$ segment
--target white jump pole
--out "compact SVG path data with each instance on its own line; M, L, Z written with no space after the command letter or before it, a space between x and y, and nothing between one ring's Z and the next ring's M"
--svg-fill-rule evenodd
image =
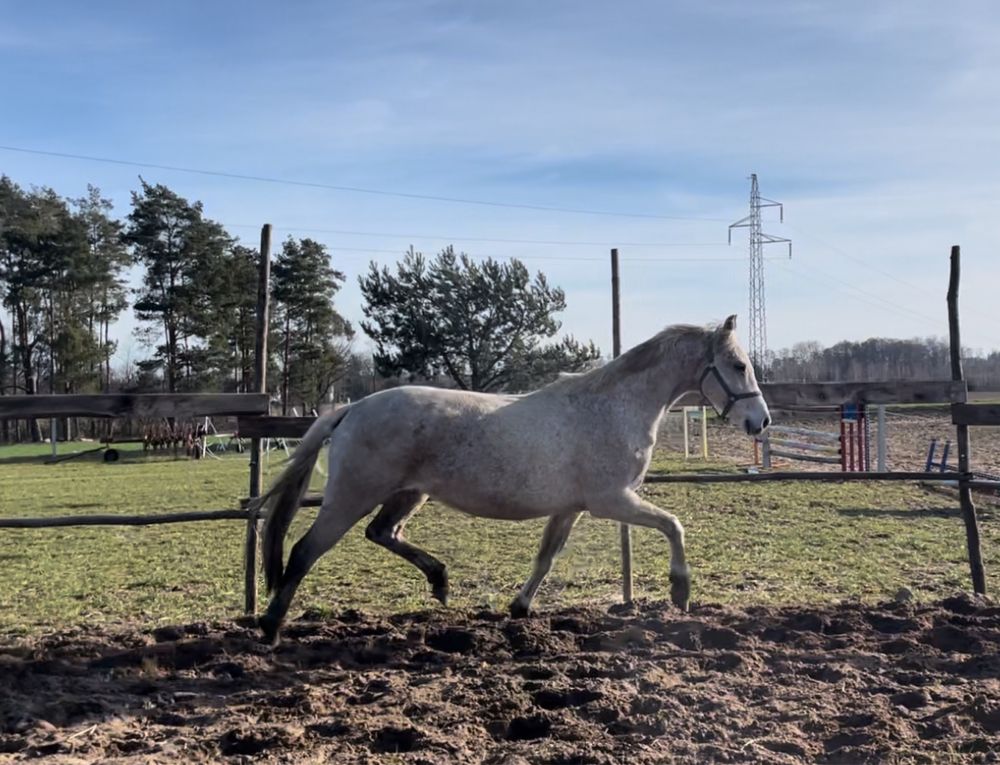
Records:
M887 443L886 422L886 408L884 404L877 407L877 472L886 472Z
M684 455L686 460L690 457L689 442L689 432L688 411L687 407L682 407L681 412L683 424Z
M705 406L701 406L701 429L702 451L702 459L708 460L707 420L707 410Z

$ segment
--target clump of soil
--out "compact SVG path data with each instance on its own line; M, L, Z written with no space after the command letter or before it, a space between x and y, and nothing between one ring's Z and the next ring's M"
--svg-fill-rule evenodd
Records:
M487 763L852 762L990 762L1000 748L1000 607L959 596L933 605L900 604L736 609L704 606L684 615L663 602L641 603L631 609L573 608L514 622L490 612L441 611L386 617L347 613L340 619L293 621L276 651L259 644L256 630L231 623L189 625L145 631L77 630L0 648L0 754L17 760L43 757L65 762L330 761L340 763Z

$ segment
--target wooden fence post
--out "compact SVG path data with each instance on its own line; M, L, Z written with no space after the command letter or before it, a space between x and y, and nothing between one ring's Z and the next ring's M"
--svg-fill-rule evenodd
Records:
M633 599L633 566L630 528L628 524L622 523L620 527L620 541L622 560L622 587L623 601L629 604ZM613 357L617 358L621 351L620 324L620 291L619 280L618 251L615 247L611 252L612 292L612 322L613 344ZM684 416L686 426L686 412Z
M971 458L968 426L964 424L957 424L958 471L961 476L958 481L961 510L966 530L968 554L974 593L986 594L985 573L982 557L979 528L969 482L972 477L970 465ZM950 276L947 297L950 340L950 352L953 381L960 381L964 380L958 306L958 295L960 271L960 246L952 246L950 260Z
M269 317L271 225L266 223L261 229L259 274L256 319L254 392L266 393L267 388L266 379L268 356L267 345L269 325ZM258 594L258 563L260 519L256 508L252 505L247 523L245 549L245 611L249 614L256 613ZM255 437L251 442L249 497L251 501L260 496L262 484L261 438Z

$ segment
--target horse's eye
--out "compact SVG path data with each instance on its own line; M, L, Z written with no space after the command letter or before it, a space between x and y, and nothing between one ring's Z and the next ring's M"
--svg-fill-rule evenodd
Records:
M739 373L745 373L747 369L746 364L738 362L733 365L735 370Z

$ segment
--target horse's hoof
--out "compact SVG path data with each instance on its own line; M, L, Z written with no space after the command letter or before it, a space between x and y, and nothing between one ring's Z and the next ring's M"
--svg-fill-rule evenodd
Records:
M447 583L441 585L437 585L432 588L432 596L442 604L442 605L447 606L449 590Z
M509 607L509 611L511 618L518 619L528 618L529 614L529 607L525 605L519 600L514 600Z
M427 574L428 579L432 589L432 596L444 605L447 605L449 590L449 586L446 568L442 566L440 569L434 569Z
M279 641L280 621L266 613L259 617L258 622L258 626L262 634L262 642L272 647L276 647Z
M671 590L670 594L672 603L682 611L688 612L690 593L690 579L688 575L681 575L671 573L670 578L671 586Z

